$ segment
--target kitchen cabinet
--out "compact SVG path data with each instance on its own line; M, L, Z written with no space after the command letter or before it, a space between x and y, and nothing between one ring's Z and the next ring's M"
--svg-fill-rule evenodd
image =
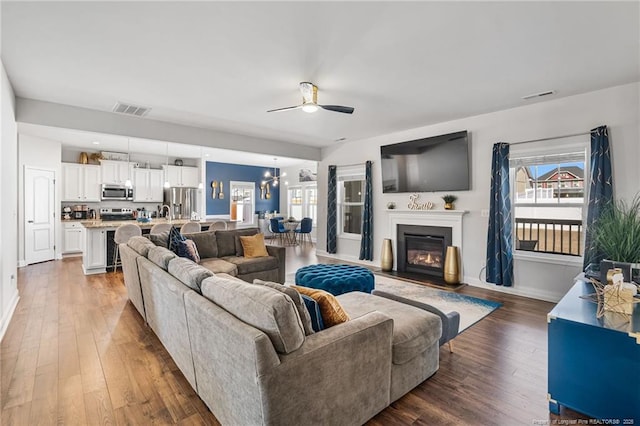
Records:
M107 230L104 228L87 228L85 231L85 243L83 247L83 270L86 275L106 272L106 238Z
M87 165L72 163L62 163L62 201L89 202L99 202L101 188L100 184L101 178L101 170L100 166L94 165Z
M164 171L165 169L166 178L169 182L171 187L190 187L194 188L198 187L200 182L199 169L198 167L177 166L167 165L163 166Z
M134 202L163 202L163 170L145 169L140 169L138 168L133 170Z
M129 162L108 160L101 160L102 182L103 184L124 185L127 179L133 178L131 173L133 168Z
M62 254L82 253L83 249L84 239L84 234L85 228L78 222L67 222L63 224L63 241Z

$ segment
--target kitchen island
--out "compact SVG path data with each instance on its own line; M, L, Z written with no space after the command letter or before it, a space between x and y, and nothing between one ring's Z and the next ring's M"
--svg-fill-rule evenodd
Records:
M85 275L97 274L106 272L108 267L112 267L113 257L113 252L115 245L113 238L116 229L120 226L126 224L137 224L142 230L143 234L148 234L153 226L157 224L171 224L177 228L190 221L186 219L169 220L162 218L158 218L145 223L132 220L114 221L92 220L88 220L80 222L85 229L84 236L82 268ZM208 219L199 221L203 230L209 229L208 226L223 219ZM235 222L225 221L229 230L235 228Z

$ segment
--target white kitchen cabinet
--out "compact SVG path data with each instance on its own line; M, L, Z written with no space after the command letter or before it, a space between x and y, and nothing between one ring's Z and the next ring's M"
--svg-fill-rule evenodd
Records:
M163 170L145 169L133 169L134 202L163 202Z
M106 270L106 229L102 228L87 228L85 231L85 241L83 253L83 269L85 274L104 273Z
M176 166L166 165L162 167L165 171L166 177L169 182L171 187L198 187L200 180L198 167Z
M72 163L62 163L62 201L89 202L96 202L100 201L100 174L101 170L100 166L94 165L87 165Z
M62 254L82 253L83 249L84 241L84 234L85 228L78 222L68 222L63 224L63 241Z
M102 184L124 185L127 179L132 179L132 166L129 162L108 160L101 160L102 178Z

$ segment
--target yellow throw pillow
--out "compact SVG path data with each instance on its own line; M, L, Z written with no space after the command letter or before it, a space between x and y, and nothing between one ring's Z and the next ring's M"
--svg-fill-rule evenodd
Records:
M250 236L239 236L243 249L244 253L244 257L249 258L264 257L269 256L264 241L264 235L261 233Z
M318 303L323 322L326 328L348 321L350 318L339 303L335 296L323 290L315 289L294 285L289 285L302 294L312 298Z

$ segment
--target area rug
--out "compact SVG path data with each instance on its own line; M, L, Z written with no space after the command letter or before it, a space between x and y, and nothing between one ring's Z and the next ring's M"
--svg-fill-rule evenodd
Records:
M431 305L446 313L453 311L457 311L460 315L460 319L459 334L463 331L479 321L501 306L501 303L473 297L452 292L433 289L428 287L391 278L386 276L375 275L375 289L394 294L409 299L414 300Z

